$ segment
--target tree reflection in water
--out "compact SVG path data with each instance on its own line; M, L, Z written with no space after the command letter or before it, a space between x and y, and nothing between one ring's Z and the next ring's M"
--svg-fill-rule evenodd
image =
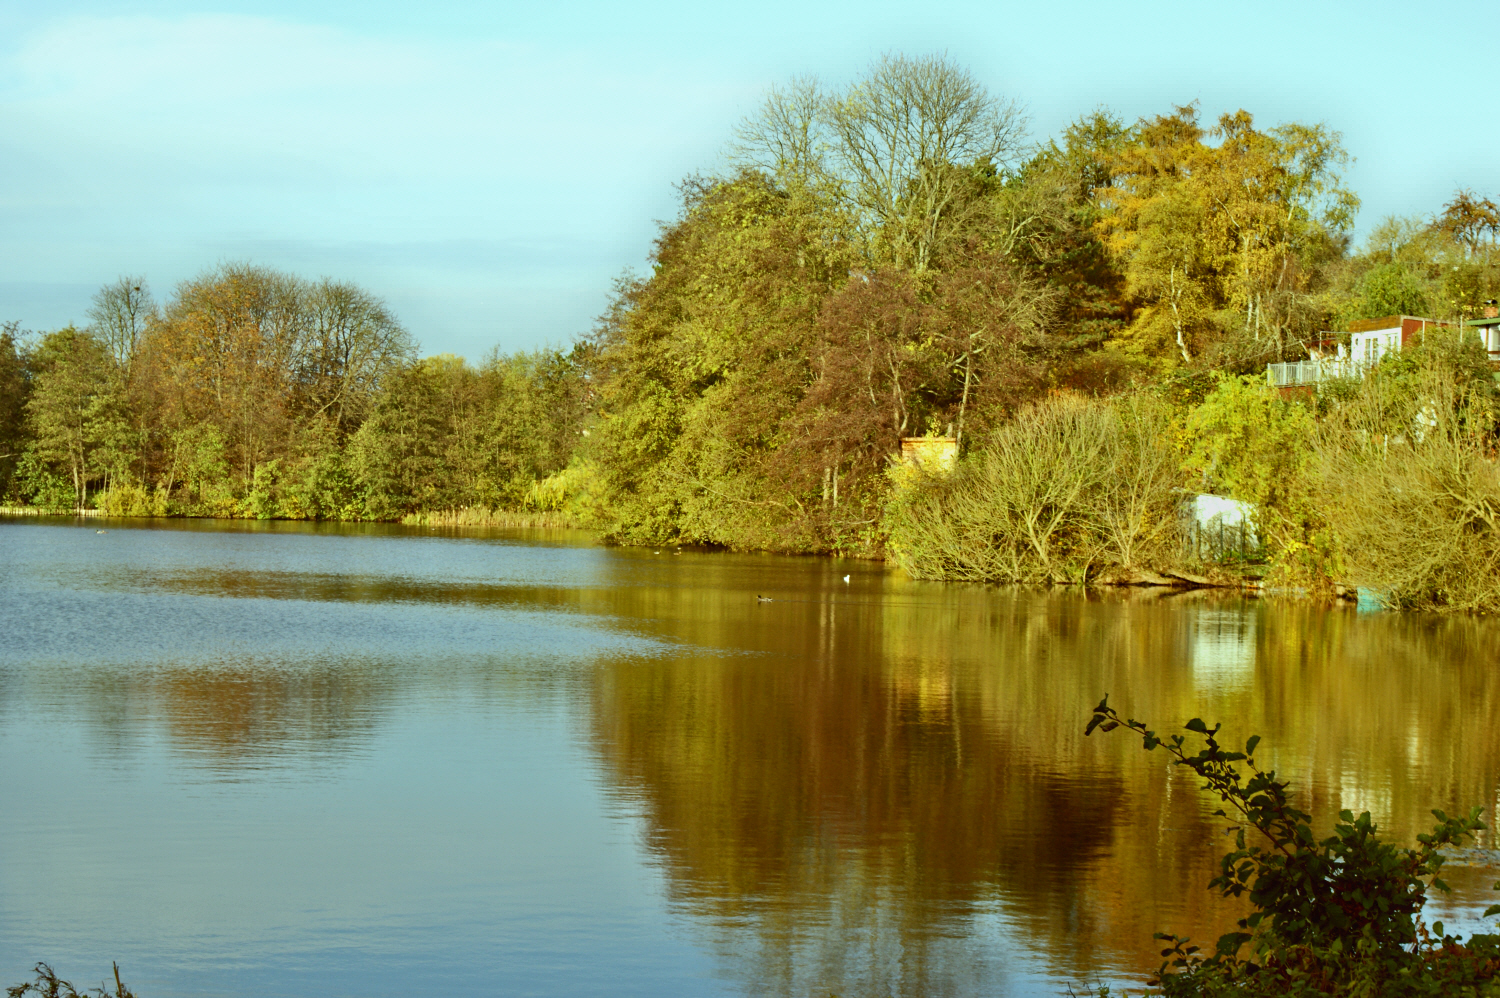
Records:
M832 988L861 993L933 994L972 990L973 978L1003 974L1005 951L1040 951L1063 977L1087 967L1135 973L1155 967L1151 934L1168 928L1211 940L1241 914L1204 887L1216 869L1224 825L1192 782L1123 742L1101 745L1081 737L1090 699L1109 691L1122 708L1152 718L1222 717L1236 731L1262 733L1276 765L1326 820L1342 807L1369 808L1399 836L1427 827L1427 808L1494 799L1497 748L1496 681L1487 648L1493 628L1471 620L1358 619L1351 613L1204 595L1163 600L971 591L939 595L917 586L882 603L792 602L727 609L706 628L700 614L663 605L666 593L640 594L639 617L688 621L693 641L762 654L615 662L601 668L593 694L593 739L617 790L645 815L650 846L668 873L675 902L705 923L738 977L786 994ZM984 933L1016 934L1016 946L981 938Z
M6 578L27 608L0 654L0 710L74 721L113 750L153 739L229 784L255 769L283 766L323 779L331 763L400 743L413 707L423 710L430 738L404 766L473 765L455 746L497 745L486 733L546 713L545 736L503 743L561 756L576 731L592 753L579 762L641 826L674 910L700 930L727 975L755 993L930 994L1061 991L1060 979L1152 969L1152 932L1167 930L1212 939L1239 915L1205 889L1224 843L1197 786L1122 739L1083 739L1083 728L1098 697L1165 727L1194 716L1224 721L1231 736L1262 735L1261 760L1291 780L1323 823L1341 808L1368 809L1398 839L1430 826L1429 807L1494 806L1500 755L1497 626L1474 619L1379 615L1225 596L1016 591L906 583L874 567L785 559L399 538L337 542L120 531L99 548L91 531L52 546ZM380 809L368 836L409 860L433 855L429 828L396 824ZM578 788L537 787L493 767L479 792L532 794L505 807L542 811ZM460 838L483 853L493 832L477 825ZM451 738L448 722L482 729L472 742ZM473 917L477 939L501 923L487 913ZM341 932L364 916L342 910L328 922ZM572 885L566 860L547 883ZM448 903L416 894L402 904ZM133 811L145 828L162 816ZM456 798L476 791L453 780Z

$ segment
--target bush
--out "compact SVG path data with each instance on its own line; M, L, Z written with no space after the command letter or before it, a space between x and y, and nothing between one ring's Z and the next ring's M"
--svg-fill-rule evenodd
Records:
M150 488L138 482L128 481L117 481L97 497L97 507L104 515L122 517L147 517L166 516L168 512L167 497L163 490Z
M1173 417L1168 406L1147 395L1128 395L1107 402L1064 393L1029 407L998 429L950 475L898 466L884 519L892 559L917 578L1002 582L1078 582L1108 563L1133 567L1177 556L1178 466L1171 444Z
M1283 399L1261 376L1220 375L1215 388L1189 416L1186 429L1192 444L1184 467L1199 477L1202 490L1248 502L1263 510L1285 509L1290 493L1312 455L1313 417L1305 405Z
M23 453L17 465L14 484L20 500L48 513L61 513L73 511L79 498L70 480L54 471L33 452L29 450Z
M1318 475L1311 484L1312 499L1341 543L1347 582L1383 591L1392 605L1416 609L1453 609L1500 613L1500 467L1493 458L1496 403L1493 382L1457 349L1418 350L1374 371L1351 400L1330 411L1316 438Z
M1461 818L1432 811L1438 822L1431 834L1419 835L1416 848L1403 848L1381 840L1369 815L1342 811L1330 837L1315 839L1308 814L1292 805L1288 784L1254 762L1259 736L1250 737L1243 752L1226 750L1217 739L1221 726L1210 727L1195 717L1184 728L1200 737L1204 748L1193 754L1181 734L1160 738L1142 722L1121 717L1104 699L1095 709L1084 734L1124 727L1140 736L1145 750L1160 748L1204 780L1203 786L1227 805L1214 813L1235 822L1235 848L1222 857L1219 875L1209 883L1227 897L1247 896L1255 911L1219 940L1212 955L1206 957L1186 938L1162 933L1164 963L1148 985L1165 996L1291 996L1295 995L1400 996L1500 993L1500 935L1478 933L1467 940L1446 934L1440 921L1429 929L1420 917L1429 889L1449 890L1440 877L1443 847L1457 844L1483 828L1478 806ZM1484 917L1500 914L1500 905L1492 905Z

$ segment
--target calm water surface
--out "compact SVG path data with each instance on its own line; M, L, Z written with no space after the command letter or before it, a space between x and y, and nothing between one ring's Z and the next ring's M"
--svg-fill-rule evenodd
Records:
M568 533L445 533L404 528L0 521L0 984L18 983L39 958L89 982L117 960L142 998L196 995L407 995L418 991L518 995L1051 995L1073 982L1137 979L1150 966L1154 930L1213 937L1238 915L1204 889L1222 848L1222 822L1189 781L1120 736L1080 737L1100 694L1164 729L1195 715L1224 720L1233 736L1264 735L1263 758L1293 779L1320 820L1352 807L1407 838L1430 823L1429 807L1495 806L1500 769L1500 629L1491 623L1333 610L1205 595L1102 597L910 583L869 563L603 548ZM1495 870L1456 871L1449 923L1485 904Z

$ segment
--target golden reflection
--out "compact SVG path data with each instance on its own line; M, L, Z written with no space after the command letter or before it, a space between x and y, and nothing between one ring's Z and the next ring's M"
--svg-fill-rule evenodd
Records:
M589 738L612 792L641 814L672 901L703 927L728 969L758 991L775 993L920 994L984 991L1013 973L1150 970L1157 930L1212 940L1240 913L1205 889L1227 841L1196 785L1119 733L1085 739L1081 730L1100 695L1166 733L1194 715L1225 722L1229 740L1262 734L1261 760L1291 779L1324 828L1338 809L1369 810L1391 835L1408 840L1431 824L1430 807L1493 806L1500 774L1500 628L1477 619L1376 615L1204 593L1048 593L900 583L874 572L847 587L827 561L731 557L656 557L625 551L603 558L581 585L279 572L161 572L129 586L192 596L463 607L474 613L513 609L588 616L590 626L659 640L656 656L611 656L566 680L581 693ZM285 667L244 662L88 670L88 698L100 729L127 733L159 718L177 748L233 766L283 752L341 751L368 735L412 690L545 697L561 674L465 654L417 662L393 650L387 661L323 660Z
M913 586L881 602L720 605L712 623L662 590L638 594L656 620L681 620L699 643L759 650L759 656L617 662L601 669L593 695L593 739L618 791L639 806L675 899L709 925L744 977L779 992L826 989L917 994L951 990L968 962L952 958L953 943L995 910L1058 968L1151 969L1155 930L1214 939L1240 912L1205 889L1226 846L1225 826L1194 785L1120 734L1083 739L1083 724L1100 695L1165 731L1193 716L1225 721L1229 738L1264 735L1263 760L1291 777L1324 826L1340 808L1367 809L1394 835L1408 839L1431 823L1428 808L1493 802L1500 751L1493 624L1385 616L1203 596L1171 600L1013 594ZM822 958L852 938L864 948L856 966Z

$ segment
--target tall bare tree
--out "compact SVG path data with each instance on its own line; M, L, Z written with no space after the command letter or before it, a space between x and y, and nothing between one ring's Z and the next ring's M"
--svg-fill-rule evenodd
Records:
M297 381L302 405L314 414L328 418L343 433L350 432L367 411L382 378L394 368L411 360L415 351L411 337L391 313L383 301L354 285L325 279L302 289L302 308L305 314L305 333L298 346L294 375Z
M826 157L829 141L825 120L828 98L815 77L795 77L784 87L772 86L757 112L743 120L737 127L731 149L733 157L742 165L757 167L771 173L784 183L809 183L826 175Z
M157 314L157 308L145 279L140 277L122 276L114 282L103 287L93 296L92 303L87 313L92 321L90 329L107 347L122 372L129 373L139 346L149 323Z
M1016 103L993 96L969 71L940 56L913 58L889 54L878 60L866 76L825 106L839 171L847 184L847 194L895 266L924 271L951 213L971 182L967 169L976 165L1007 166L1022 152L1026 120Z

